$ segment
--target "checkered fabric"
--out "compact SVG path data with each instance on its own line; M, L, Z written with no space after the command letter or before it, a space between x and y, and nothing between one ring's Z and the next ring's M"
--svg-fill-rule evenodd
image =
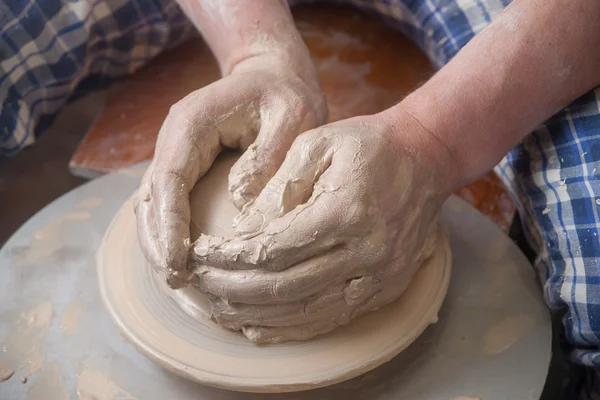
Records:
M0 160L33 143L36 135L47 129L60 107L69 99L94 89L105 87L116 78L135 71L165 48L177 44L194 34L195 30L174 1L164 0L0 0Z
M46 129L57 111L68 99L107 85L115 78L131 73L164 49L180 42L194 34L194 30L173 0L0 0L0 159L33 142L35 137ZM523 221L527 238L538 255L534 265L542 283L546 302L552 310L564 312L565 342L571 359L587 368L586 377L577 389L581 399L600 398L600 381L597 374L600 362L600 103L600 88L584 95L538 128L513 149L495 169L512 193ZM341 0L333 3L350 3L363 10L375 13L413 39L425 52L437 67L442 67L476 34L484 28L509 4L510 0Z

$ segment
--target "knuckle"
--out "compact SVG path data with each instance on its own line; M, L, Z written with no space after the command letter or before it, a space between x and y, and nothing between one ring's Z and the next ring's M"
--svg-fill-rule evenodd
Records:
M315 155L320 148L326 144L326 140L322 133L323 130L319 129L309 131L305 132L296 138L290 152L294 153L301 163L309 163L313 162L316 156Z
M296 151L300 151L300 150L308 148L313 140L313 139L312 135L310 130L299 135L295 140L292 146Z

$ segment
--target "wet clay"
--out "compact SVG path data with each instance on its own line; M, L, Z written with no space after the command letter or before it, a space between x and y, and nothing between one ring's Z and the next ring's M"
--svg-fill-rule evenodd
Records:
M65 214L61 216L52 221L43 227L35 231L32 237L37 240L41 240L56 236L58 232L62 225L68 222L73 221L83 221L88 219L91 217L91 213L87 211L74 211Z
M77 207L84 208L94 208L99 206L103 204L105 200L101 197L97 196L98 197L91 197L83 200L76 205Z
M138 399L118 386L109 378L101 372L92 370L84 370L79 374L77 390L78 398L80 400L113 400L117 399L136 400Z
M50 399L55 400L69 400L70 396L69 393L63 385L63 381L59 366L55 363L51 363L43 366L35 378L35 380L28 390L28 400L46 400Z
M14 374L14 370L10 369L5 369L0 367L0 383L6 381L11 378Z
M328 334L322 335L305 342L291 342L274 345L256 346L240 333L222 328L207 317L215 312L214 306L193 287L178 291L169 289L163 276L148 265L137 240L135 216L131 200L124 205L111 224L97 255L100 292L106 307L123 336L142 352L162 366L182 376L208 385L250 392L285 392L325 386L362 374L389 360L413 342L429 324L435 322L449 283L451 255L446 236L439 241L433 255L416 273L408 289L399 299L380 309L362 316ZM238 213L228 200L226 175L217 182L212 180L210 172L205 178L210 191L194 191L190 200L194 210L192 235L198 235L200 231L225 235L232 231L231 220ZM220 158L211 171L227 171L234 159ZM351 289L360 291L362 282L357 282ZM356 292L349 292L348 299L357 298ZM290 364L285 368L281 368L282 363Z
M53 314L53 306L51 302L44 302L21 314L16 322L12 331L9 335L2 343L2 351L0 351L0 365L4 366L4 370L22 371L22 380L26 381L31 374L39 370L42 366L44 362L44 345Z
M87 211L79 210L69 212L54 219L42 227L32 233L29 245L22 254L14 254L17 256L11 265L15 268L19 268L45 262L63 249L63 244L61 240L61 233L64 229L68 229L71 224L80 224L92 217L92 214Z
M492 355L500 354L510 348L519 338L522 335L533 326L535 321L533 315L519 315L517 316L508 317L494 324L486 333L484 337L483 350L485 354Z
M66 336L70 336L74 332L77 330L79 317L85 307L85 303L80 300L74 300L70 303L69 303L63 312L60 322L60 326Z

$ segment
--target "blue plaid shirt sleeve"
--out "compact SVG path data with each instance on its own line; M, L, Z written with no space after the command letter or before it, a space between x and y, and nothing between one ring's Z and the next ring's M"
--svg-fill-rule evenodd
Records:
M174 1L158 0L0 0L0 121L0 160L33 143L36 135L47 129L59 108L73 96L87 91L104 87L116 78L135 71L164 49L177 44L194 34L195 30Z
M534 265L543 287L545 300L550 308L563 314L565 342L572 361L588 368L585 382L578 395L584 399L600 399L600 381L597 374L600 368L600 90L596 89L582 96L543 124L508 153L495 170L512 194L524 224L524 231L537 256ZM73 95L105 86L115 78L133 72L165 48L179 43L194 34L194 29L173 0L0 0L0 159L33 142L35 135L47 128L58 109ZM349 3L363 10L372 12L413 39L425 52L436 67L442 67L479 32L504 10L511 0L338 0L333 3Z

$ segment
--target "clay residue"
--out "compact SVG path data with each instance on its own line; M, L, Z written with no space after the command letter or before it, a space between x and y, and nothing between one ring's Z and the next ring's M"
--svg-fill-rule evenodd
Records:
M7 369L0 367L0 383L6 381L11 378L14 374L15 371L11 369Z
M116 399L129 400L137 400L137 398L124 390L117 385L109 378L101 372L90 370L84 370L78 377L78 383L77 392L79 400L112 400Z
M65 223L84 221L91 217L91 213L87 211L74 211L63 215L55 219L33 233L31 243L22 254L19 254L17 260L13 263L13 267L20 267L46 261L54 254L65 247L64 239L61 234L62 228Z
M77 207L84 208L94 208L99 206L104 203L104 198L97 196L99 197L93 197L86 199L82 201L77 204Z
M68 221L80 221L89 219L91 217L91 213L86 211L74 211L63 215L52 221L43 227L35 231L32 237L37 240L47 239L47 238L56 236L57 232L61 226L63 224Z
M24 368L23 379L26 380L29 375L40 369L44 361L44 344L52 318L53 308L53 304L49 301L41 304L26 312L22 313L17 321L13 330L3 342L2 349L0 353L0 363L10 369L15 370Z
M28 400L45 400L49 399L56 400L70 400L70 395L63 385L61 372L59 366L55 363L44 365L44 366L39 372L32 386L28 391Z
M483 340L483 352L488 355L496 355L502 353L511 347L525 332L531 328L534 322L534 318L530 315L520 315L516 316L508 317L494 324L486 333Z
M77 330L79 317L85 306L84 302L80 300L74 300L66 307L61 317L60 326L63 331L65 336L69 336Z

